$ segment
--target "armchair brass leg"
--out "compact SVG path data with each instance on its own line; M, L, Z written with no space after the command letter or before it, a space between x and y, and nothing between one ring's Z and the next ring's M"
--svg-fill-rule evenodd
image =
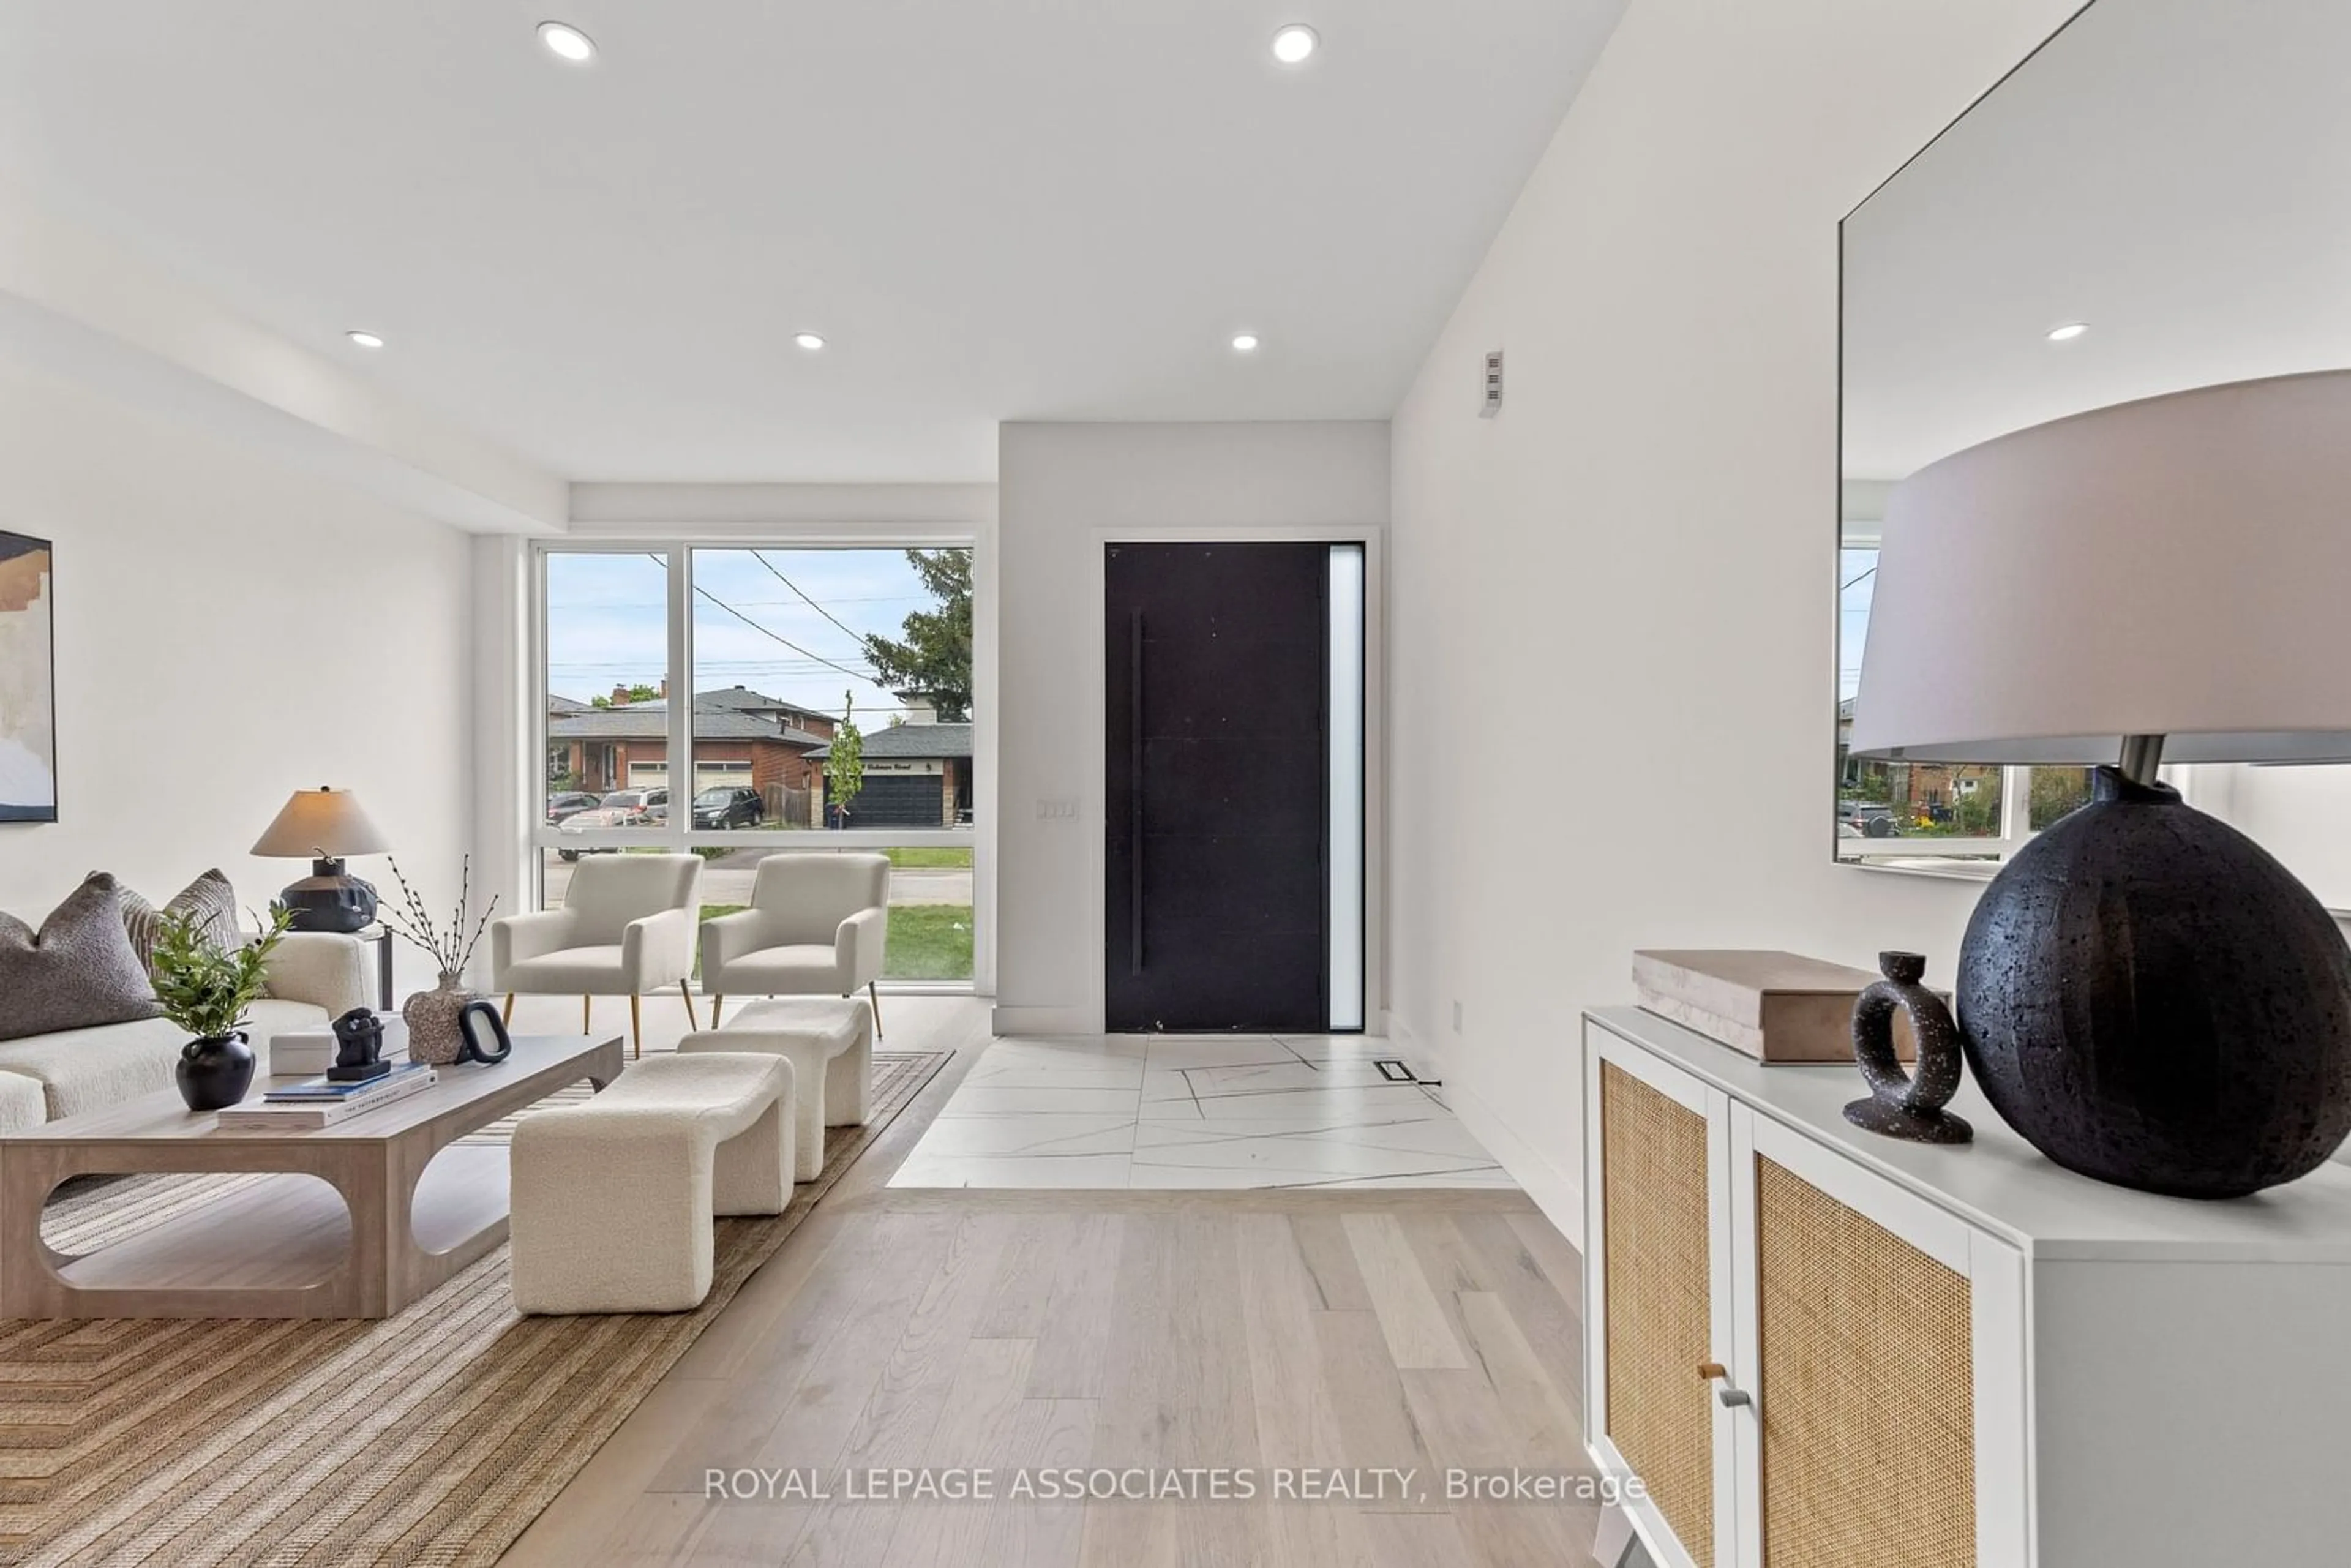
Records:
M508 993L506 998L502 1021L510 1025L517 997L514 993Z
M883 1038L883 1034L878 1000L878 991L874 982L869 981L869 1000L873 1011L875 1036L877 1041Z
M688 1014L690 1029L699 1031L699 1025L690 988L687 981L680 980L679 987Z
M592 996L583 995L583 1019L582 1033L592 1033Z
M712 1028L716 1031L720 1026L721 1011L723 1008L723 994L716 994L712 997L713 1017Z
M630 998L632 1023L632 1059L642 1059L642 1034L639 996L632 992Z

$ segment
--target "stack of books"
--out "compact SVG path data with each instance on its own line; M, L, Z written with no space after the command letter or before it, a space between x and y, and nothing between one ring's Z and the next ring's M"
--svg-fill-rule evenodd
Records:
M323 1128L419 1092L438 1081L434 1068L425 1063L407 1062L395 1065L389 1073L360 1082L334 1082L321 1077L267 1092L259 1103L229 1107L218 1113L218 1125L225 1129L286 1131Z

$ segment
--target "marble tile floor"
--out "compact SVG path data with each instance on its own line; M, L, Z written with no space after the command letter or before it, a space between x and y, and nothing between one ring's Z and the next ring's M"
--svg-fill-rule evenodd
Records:
M1396 1057L1391 1041L1365 1037L1112 1036L1082 1039L1001 1040L991 1042L891 1181L892 1187L1117 1189L1513 1187L1514 1183L1450 1113L1438 1085L1391 1081L1374 1063Z

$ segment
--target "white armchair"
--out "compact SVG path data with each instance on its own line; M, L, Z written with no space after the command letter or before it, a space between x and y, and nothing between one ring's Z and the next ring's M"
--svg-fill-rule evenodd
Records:
M789 852L768 856L758 864L750 908L703 923L704 988L713 998L713 1027L718 1028L725 996L850 996L862 987L874 1006L876 1035L881 1033L876 982L883 973L887 933L889 861L883 854Z
M629 996L633 1051L642 1052L641 996L674 984L685 1000L690 1021L698 1029L689 981L693 970L703 862L697 855L617 855L586 857L574 867L562 908L498 919L490 927L494 988L507 992L506 1012L510 1019L516 995L580 995L583 1001L583 1032L591 1027L593 996Z

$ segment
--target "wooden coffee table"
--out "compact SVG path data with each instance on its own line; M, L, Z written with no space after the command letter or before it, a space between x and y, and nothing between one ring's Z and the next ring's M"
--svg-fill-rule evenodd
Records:
M622 1071L622 1039L518 1036L506 1062L444 1067L432 1088L325 1129L288 1132L220 1130L215 1114L190 1113L174 1091L153 1094L0 1138L0 1315L15 1318L164 1317L379 1318L393 1314L481 1258L507 1236L507 1150L501 1145L458 1145L456 1140L582 1079L601 1089ZM40 1239L41 1213L56 1186L77 1175L266 1173L270 1176L117 1244L76 1258L55 1251ZM298 1080L257 1080L250 1100L269 1085Z

